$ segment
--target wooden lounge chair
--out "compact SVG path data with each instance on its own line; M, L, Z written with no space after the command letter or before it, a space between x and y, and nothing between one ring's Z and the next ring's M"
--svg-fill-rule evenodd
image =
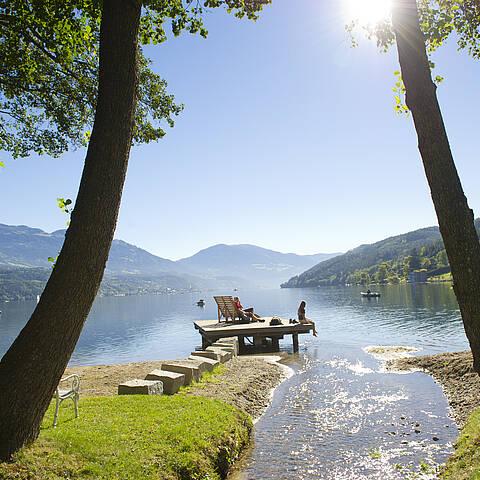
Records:
M70 398L72 399L74 404L75 410L75 416L78 417L78 408L79 390L80 380L77 374L72 374L60 380L60 383L65 382L68 382L67 389L61 389L59 384L56 390L55 394L56 402L56 406L54 416L53 426L55 427L57 424L57 419L60 406L63 400Z
M237 318L239 318L238 312L234 302L232 296L213 296L217 304L218 310L218 321L221 322L222 316L225 320L226 323L230 317L232 322Z

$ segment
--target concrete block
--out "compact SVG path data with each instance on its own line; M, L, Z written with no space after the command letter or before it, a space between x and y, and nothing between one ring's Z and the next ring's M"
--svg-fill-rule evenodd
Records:
M217 339L218 342L227 344L235 346L234 347L237 355L239 351L239 342L238 337L226 337L218 340Z
M170 395L177 393L180 387L185 385L185 374L164 370L156 369L148 374L145 378L146 380L161 381L163 384L163 393Z
M188 359L189 360L197 362L202 372L208 372L212 371L214 367L220 363L218 360L215 360L208 358L191 355Z
M178 373L185 374L185 385L189 385L193 381L198 381L201 376L201 371L196 362L185 360L178 360L162 364L161 369Z
M220 342L216 342L211 345L213 347L221 348L223 350L227 351L232 352L232 356L237 356L238 353L235 348L233 344L222 343Z
M130 395L134 394L147 395L162 395L163 391L163 383L160 381L155 381L138 379L134 379L123 383L118 386L118 395Z
M217 347L210 346L208 347L207 347L206 351L209 351L214 352L220 355L220 363L224 363L231 359L233 355L233 351L227 351Z
M206 351L198 350L200 351L195 351L191 353L191 356L197 356L201 358L208 358L213 360L220 361L221 354L211 351Z

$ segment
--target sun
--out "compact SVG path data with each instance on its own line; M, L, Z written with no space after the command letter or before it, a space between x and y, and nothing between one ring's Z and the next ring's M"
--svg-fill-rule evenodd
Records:
M354 21L363 26L374 25L389 18L391 11L391 0L344 0L345 8L348 21Z

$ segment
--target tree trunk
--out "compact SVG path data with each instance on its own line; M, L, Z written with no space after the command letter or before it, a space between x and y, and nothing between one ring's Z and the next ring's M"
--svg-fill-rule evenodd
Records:
M418 144L443 240L450 265L454 282L454 289L460 309L466 334L473 354L475 371L480 374L480 245L474 225L473 211L469 208L457 173L436 95L436 87L432 81L425 49L425 40L419 26L419 17L415 0L395 0L392 20L397 42L399 61L406 90L406 103L412 113L418 140Z
M28 323L0 362L0 460L8 460L23 444L34 440L38 435L42 419L77 342L102 279L115 229L127 167L133 129L138 81L137 62L138 29L142 3L137 0L103 0L103 7L100 40L99 88L95 120L76 203L62 250L40 300Z

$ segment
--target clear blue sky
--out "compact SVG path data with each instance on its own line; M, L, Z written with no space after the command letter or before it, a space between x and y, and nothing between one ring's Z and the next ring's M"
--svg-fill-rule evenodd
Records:
M155 62L153 68L169 82L169 90L186 108L161 142L132 149L116 236L162 257L175 260L217 243L249 243L284 252L309 253L341 251L437 223L418 151L412 120L394 114L393 73L398 67L395 48L389 54L379 54L373 42L361 41L360 47L352 50L344 30L345 19L340 0L274 0L257 22L240 21L219 10L207 14L208 40L188 34L147 50ZM0 223L28 225L50 231L65 227L66 216L56 208L56 196L75 198L85 151L77 151L56 159L35 156L14 161L2 154L6 168L0 170ZM453 39L435 55L436 73L445 77L438 94L454 156L467 198L477 217L480 213L479 164L480 139L478 124L480 63L457 51Z

